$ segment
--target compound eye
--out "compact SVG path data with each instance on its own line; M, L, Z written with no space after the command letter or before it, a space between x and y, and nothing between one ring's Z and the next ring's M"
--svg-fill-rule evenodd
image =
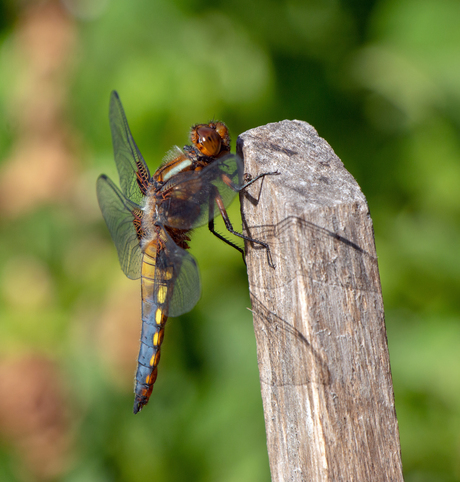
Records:
M195 143L197 147L203 155L211 157L216 155L220 153L222 139L215 129L207 126L202 126L197 129L196 134L196 138Z
M216 128L215 126L217 132L223 140L224 144L229 148L230 138L227 126L222 122L219 121L215 123Z

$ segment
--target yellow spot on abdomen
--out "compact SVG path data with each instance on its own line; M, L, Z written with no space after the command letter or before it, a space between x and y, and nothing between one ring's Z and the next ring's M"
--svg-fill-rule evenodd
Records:
M150 360L149 364L150 366L154 366L156 356L155 358L155 354L153 354Z
M165 302L166 298L167 291L167 287L163 285L159 287L157 295L157 300L159 304L163 304Z
M156 346L158 345L158 332L156 332L153 337L153 345Z
M162 310L159 308L158 307L156 311L155 318L156 324L161 324L162 318Z

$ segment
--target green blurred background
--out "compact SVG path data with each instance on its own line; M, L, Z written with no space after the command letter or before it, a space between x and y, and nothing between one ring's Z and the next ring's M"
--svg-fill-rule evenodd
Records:
M308 120L330 144L363 188L373 217L386 312L387 327L406 482L460 481L460 180L460 1L452 0L207 1L203 0L74 0L50 1L2 0L0 12L0 480L89 482L155 480L164 481L263 481L270 480L255 345L245 269L239 254L202 229L195 233L191 248L201 267L203 295L195 310L168 324L158 379L149 405L137 416L132 415L132 390L140 327L139 283L125 279L95 197L95 180L102 171L117 181L108 120L109 93L118 89L135 139L153 170L172 144L185 145L190 125L216 118L228 123L233 137L250 128L286 118ZM235 226L240 226L237 201L230 210Z

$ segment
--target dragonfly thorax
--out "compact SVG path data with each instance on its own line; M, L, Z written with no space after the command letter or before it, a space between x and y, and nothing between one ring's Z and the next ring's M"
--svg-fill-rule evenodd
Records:
M149 189L144 199L144 202L142 208L143 213L142 218L142 229L144 233L144 236L140 244L150 241L154 235L155 230L154 228L160 217L158 206L152 189Z

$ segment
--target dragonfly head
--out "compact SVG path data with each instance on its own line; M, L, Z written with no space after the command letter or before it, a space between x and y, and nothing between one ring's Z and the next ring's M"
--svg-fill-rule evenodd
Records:
M192 127L191 132L191 140L194 145L204 156L211 157L220 157L230 151L230 137L228 131L228 129L224 123L220 122L211 122L208 124L198 124Z

